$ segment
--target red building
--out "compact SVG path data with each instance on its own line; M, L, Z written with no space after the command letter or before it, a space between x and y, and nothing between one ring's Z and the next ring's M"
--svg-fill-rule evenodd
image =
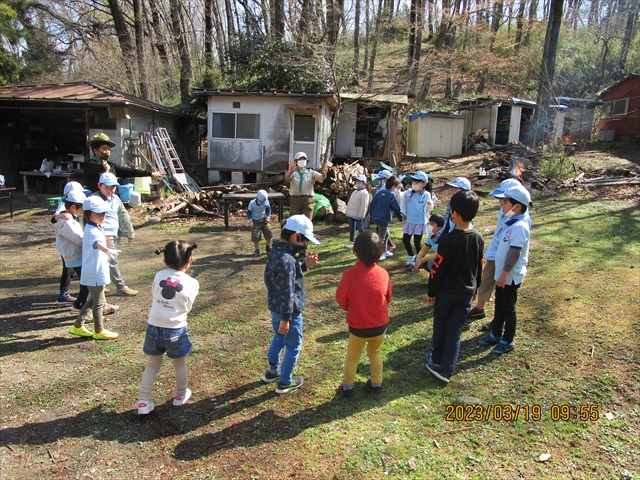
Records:
M640 138L640 74L631 74L622 79L601 91L597 95L605 104L602 111L602 116L599 122L599 139L601 136L600 131L607 130L614 130L614 140Z

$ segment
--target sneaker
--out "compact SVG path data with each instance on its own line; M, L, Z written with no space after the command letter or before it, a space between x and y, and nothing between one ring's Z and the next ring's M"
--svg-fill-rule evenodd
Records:
M439 365L437 364L435 364L432 360L433 351L432 350L428 350L426 354L426 362L429 364Z
M84 325L80 327L76 327L75 325L72 325L69 330L69 333L72 334L84 337L91 337L95 334L94 333L88 330Z
M501 337L497 338L494 336L492 332L490 332L489 335L479 341L478 342L479 345L484 346L490 346L498 344L498 343L501 339Z
M413 267L415 264L415 256L409 256L407 261L405 264L405 266L409 267Z
M106 329L104 329L99 333L95 333L91 336L97 340L106 340L118 338L119 334L115 332L112 332Z
M271 248L271 247L272 246L268 245L265 247L267 255L269 252L270 254Z
M435 378L444 383L447 384L450 382L450 378L443 373L440 369L440 367L435 365L431 363L426 363L426 365L425 365L427 369Z
M103 308L103 315L109 315L115 313L120 308L118 305L106 304L105 305Z
M181 406L187 402L190 398L192 394L192 391L188 388L187 387L184 397L177 396L177 395L173 397L173 405L176 406Z
M345 390L341 384L338 388L338 394L345 400L352 400L354 396L353 388Z
M258 257L261 255L260 250L258 249L256 249L253 254L253 256Z
M276 394L283 394L300 388L303 383L303 378L300 376L293 376L291 383L287 384L283 384L279 382L275 391Z
M490 323L486 323L481 326L480 331L484 331L487 332L491 331L491 325Z
M105 287L104 289L104 293L106 294L110 293L110 292L109 288Z
M273 373L271 370L267 370L261 380L264 383L271 383L276 380L280 378L280 374L279 372Z
M66 304L75 302L78 299L68 294L66 295L59 295L57 298L56 304Z
M505 353L507 353L513 350L514 350L515 346L513 342L509 343L501 339L491 351L492 354L501 355Z
M139 401L137 405L138 413L140 415L144 415L148 414L152 411L154 410L154 406L153 402L150 400L148 401Z
M70 308L71 308L71 311L80 313L79 312L82 310L82 306L84 306L77 303L79 302L76 301L74 302L73 302Z
M385 254L387 258L392 257L394 255L393 251L390 250L384 253L384 256Z
M484 309L480 309L477 307L475 307L470 310L468 314L467 319L478 319L485 318L486 316Z
M116 291L115 295L118 296L135 296L139 293L138 292L137 290L130 289L130 288L126 286L121 289Z
M353 248L354 244L354 242L353 241L349 241L345 246L345 248Z
M374 388L370 379L366 381L365 389L369 392L372 399L377 400L381 400L383 397L382 392L382 388L381 386L375 387Z

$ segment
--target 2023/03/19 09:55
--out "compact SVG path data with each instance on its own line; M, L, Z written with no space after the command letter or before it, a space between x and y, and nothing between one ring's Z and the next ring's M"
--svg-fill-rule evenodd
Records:
M544 408L537 404L512 405L506 404L498 405L446 405L445 421L515 421L521 418L525 421L539 421L543 419ZM553 404L549 410L551 421L568 421L572 420L595 421L599 420L599 410L598 405L557 405Z

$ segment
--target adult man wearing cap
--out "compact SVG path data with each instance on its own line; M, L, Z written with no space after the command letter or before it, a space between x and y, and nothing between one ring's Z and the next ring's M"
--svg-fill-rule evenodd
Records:
M91 149L91 156L88 162L84 163L84 181L87 188L93 192L98 191L98 183L101 173L110 172L117 176L122 178L135 177L145 177L150 176L155 180L162 178L167 174L163 171L149 173L145 170L141 170L121 166L109 161L110 155L110 149L115 145L105 133L97 133L86 143Z
M314 201L313 199L315 182L322 182L326 179L328 168L332 165L330 161L325 162L322 173L306 168L307 162L307 154L299 151L289 163L289 169L285 174L285 181L290 182L289 194L290 206L290 215L302 214L311 220L313 215L314 207Z

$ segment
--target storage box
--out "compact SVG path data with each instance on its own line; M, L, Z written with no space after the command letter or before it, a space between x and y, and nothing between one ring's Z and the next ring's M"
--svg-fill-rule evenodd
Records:
M53 214L61 203L63 202L63 197L51 197L53 198L48 198L46 199L47 203L47 208L49 213Z
M614 142L615 133L615 130L611 129L603 129L599 131L598 141Z
M351 147L351 157L356 158L361 158L363 154L363 147Z
M120 198L122 202L129 202L133 188L134 184L128 183L130 184L118 185L118 195Z

